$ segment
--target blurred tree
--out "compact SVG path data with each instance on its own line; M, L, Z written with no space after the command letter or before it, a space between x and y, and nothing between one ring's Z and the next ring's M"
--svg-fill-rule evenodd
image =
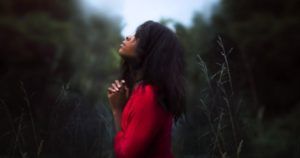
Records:
M297 133L299 130L295 116L299 113L300 94L298 92L300 75L298 69L300 56L298 52L299 48L300 35L300 14L299 10L300 4L297 0L278 1L262 0L247 1L227 0L222 0L220 5L216 10L215 14L212 21L212 25L218 33L224 35L234 48L234 57L231 61L233 78L233 82L236 83L240 93L243 93L249 106L246 110L251 110L253 115L251 119L244 118L246 125L245 129L247 132L247 150L243 153L247 157L299 157L299 150L298 146L292 142L299 141L300 138Z
M252 100L255 105L254 107L261 106L266 106L266 113L270 116L283 113L287 113L299 103L300 94L296 93L300 85L298 81L300 78L298 71L300 55L296 52L299 48L298 41L300 40L299 31L300 21L299 10L300 4L298 0L278 1L263 0L247 1L223 0L214 17L213 24L219 32L227 35L232 40L236 42L235 46L239 55L233 62L234 68L238 75L235 75L235 80L245 91L250 90L252 93Z
M120 24L118 19L109 19L104 16L98 16L86 17L82 15L78 8L76 1L72 0L61 1L55 0L47 1L29 0L1 0L0 5L0 51L0 82L1 116L0 141L0 153L12 157L37 157L41 154L49 153L64 157L74 157L87 154L94 156L109 155L110 146L105 147L98 143L102 141L109 144L109 137L107 137L106 125L109 118L108 112L101 106L108 82L117 76L118 59L116 55L116 49L121 39L120 32ZM56 144L59 137L67 137ZM81 143L72 143L75 139L82 141ZM72 126L71 130L65 130L66 126ZM99 115L108 117L99 119ZM83 150L71 151L78 148ZM84 135L90 135L85 138L83 142Z
M205 76L201 75L200 68L195 62L196 54L200 54L207 63L208 69L208 74L214 76L213 72L217 72L221 69L222 59L220 55L216 40L217 35L224 38L224 44L226 49L234 48L232 52L228 54L228 58L235 96L232 101L235 109L240 97L244 98L241 110L233 116L236 117L243 116L241 125L242 131L237 130L245 142L242 147L242 155L245 157L299 157L299 150L296 144L290 138L298 141L300 139L297 133L299 130L295 116L299 113L299 97L298 89L300 76L298 72L300 55L298 54L300 38L299 33L300 20L299 11L300 4L298 0L278 1L263 0L247 1L223 0L215 9L212 19L205 21L200 14L195 14L192 26L188 28L180 24L176 24L176 32L180 38L186 50L188 90L188 106L189 110L187 121L182 121L176 129L175 134L174 150L179 157L190 156L199 156L207 157L212 148L206 144L215 145L214 139L209 140L210 129L206 114L197 108L202 104L200 101L203 88L208 86L205 82ZM203 98L214 100L217 102L219 109L222 109L223 103L214 98L208 92ZM229 141L225 141L225 145L227 149L235 149L234 142ZM231 131L225 128L224 139L227 140L231 138L230 133ZM209 111L217 116L211 118L217 120L220 111ZM225 119L228 115L228 111L224 111ZM228 154L232 154L232 150L228 150ZM239 122L238 117L236 121Z

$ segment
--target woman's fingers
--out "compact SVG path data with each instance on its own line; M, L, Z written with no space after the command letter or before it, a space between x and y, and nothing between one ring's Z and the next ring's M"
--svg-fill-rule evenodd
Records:
M115 82L119 89L120 87L121 89L121 82L120 84L119 80L115 80Z
M126 80L120 80L122 81L116 80L115 81L115 82L111 84L112 85L108 88L108 92L111 93L119 92L121 89L122 88L126 85L124 85L125 81Z
M116 84L117 83L112 83L112 87L115 91L119 91L119 89Z
M125 82L125 80L121 80L121 84L124 84Z
M109 87L108 90L109 93L112 93L117 92L111 87Z

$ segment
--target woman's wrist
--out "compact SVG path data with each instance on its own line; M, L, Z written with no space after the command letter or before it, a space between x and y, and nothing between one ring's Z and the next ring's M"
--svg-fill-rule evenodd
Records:
M116 130L119 131L120 129L121 115L121 110L115 109L112 110L112 111L114 119L115 125Z
M120 115L121 111L117 109L113 110L112 111L112 112L114 116L119 115Z
M113 108L112 111L113 114L117 113L121 113L123 111L119 108Z

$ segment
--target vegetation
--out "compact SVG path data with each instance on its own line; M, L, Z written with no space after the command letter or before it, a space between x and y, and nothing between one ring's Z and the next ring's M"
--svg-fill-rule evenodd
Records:
M187 115L174 125L173 134L173 150L176 157L180 157L272 158L281 157L298 158L300 154L299 141L300 126L298 120L300 115L299 88L299 37L300 20L299 11L300 3L295 0L278 1L260 0L245 1L231 0L222 0L215 9L212 18L206 21L200 13L195 13L192 26L187 27L171 19L162 19L161 23L174 25L176 32L186 51L187 75ZM119 57L117 52L121 39L121 24L119 20L100 15L84 16L74 0L55 1L51 0L25 0L1 0L0 5L0 122L0 157L37 157L61 158L72 157L113 157L112 140L114 134L111 112L107 106L106 87L119 75Z

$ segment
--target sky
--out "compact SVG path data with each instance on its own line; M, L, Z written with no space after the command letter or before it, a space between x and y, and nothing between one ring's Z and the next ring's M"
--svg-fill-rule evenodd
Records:
M187 26L191 25L194 12L198 12L203 13L204 17L209 17L213 6L219 2L219 0L79 0L80 5L82 8L85 14L105 14L109 16L121 19L122 27L122 36L133 34L135 30L139 25L148 20L158 21L163 18L166 19L172 19L181 23Z

